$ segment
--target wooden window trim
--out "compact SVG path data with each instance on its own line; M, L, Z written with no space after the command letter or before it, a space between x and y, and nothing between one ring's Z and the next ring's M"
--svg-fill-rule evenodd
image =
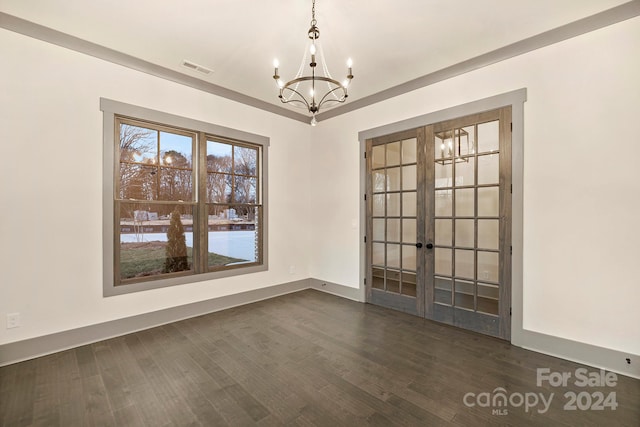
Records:
M107 99L100 98L100 108L103 113L103 296L111 296L239 275L255 273L268 270L268 187L267 183L269 138L262 136L205 122ZM206 177L206 139L213 139L236 145L258 148L259 152L257 168L258 187L256 201L262 212L259 219L259 237L260 255L257 262L230 266L226 268L209 269L206 262L206 254L193 258L195 273L186 275L179 273L175 273L119 284L119 275L114 267L117 256L116 235L117 220L114 208L116 207L116 178L119 173L118 155L116 147L117 124L119 120L142 123L176 133L195 134L198 142L194 142L194 186L193 200L181 203L194 205L194 217L202 218L206 209L202 176ZM200 227L200 234L204 233L204 228Z

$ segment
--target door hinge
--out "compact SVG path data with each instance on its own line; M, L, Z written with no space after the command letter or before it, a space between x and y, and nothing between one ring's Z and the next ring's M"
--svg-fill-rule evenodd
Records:
M513 184L511 184L510 187L510 192L513 193Z
M364 199L366 202L367 198L367 196L365 193L364 195Z
M510 130L513 131L513 124L511 121L510 126Z
M510 306L510 313L509 313L511 317L512 313L512 309ZM366 280L366 279L365 278L365 280Z
M366 286L366 278L364 278L364 283Z
M368 242L367 241L367 237L365 235L364 237L364 243Z
M511 256L513 252L513 249L511 245L510 247L510 252Z
M364 157L366 160L367 156L367 154L365 151L364 153Z

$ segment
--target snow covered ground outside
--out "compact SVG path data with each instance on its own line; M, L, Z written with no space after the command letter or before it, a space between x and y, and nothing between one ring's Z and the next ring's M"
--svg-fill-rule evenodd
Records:
M255 247L256 235L255 231L217 231L208 233L208 246L209 252L250 261L255 261ZM160 241L167 241L167 237L166 233L145 233L138 236L134 234L121 234L121 242L125 243L143 241L143 242ZM185 232L186 245L193 248L193 233ZM138 241L137 236L143 239Z

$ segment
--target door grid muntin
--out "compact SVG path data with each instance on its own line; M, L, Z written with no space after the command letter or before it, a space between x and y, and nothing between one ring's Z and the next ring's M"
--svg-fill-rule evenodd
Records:
M435 214L434 218L435 234L434 303L441 305L499 317L499 290L500 284L499 251L499 206L492 210L485 200L480 199L479 193L490 193L497 188L498 194L494 194L495 201L499 203L499 164L494 160L499 158L499 120L482 123L476 123L462 127L454 127L434 133L435 168ZM482 164L485 168L487 163L493 163L493 169L487 174L480 174ZM493 128L490 136L486 134L487 127ZM484 138L490 139L493 144L485 143ZM489 232L478 233L488 228ZM479 244L491 243L484 247Z
M416 137L373 145L371 152L372 222L372 255L371 259L372 273L372 288L383 291L415 298L417 295L416 273L417 188L417 140Z

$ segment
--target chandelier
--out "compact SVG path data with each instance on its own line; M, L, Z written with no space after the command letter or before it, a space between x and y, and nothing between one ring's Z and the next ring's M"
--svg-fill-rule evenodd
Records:
M469 157L462 157L462 156L474 154L473 142L472 140L470 145L469 133L464 129L455 129L435 133L435 139L441 141L440 150L440 158L435 159L436 163L443 165L451 164L454 160L456 163L465 162L469 163ZM436 151L436 158L438 154Z
M279 64L278 59L274 60L274 73L273 77L279 88L279 98L282 103L289 104L307 109L313 115L310 123L313 127L317 124L316 115L324 105L332 103L344 103L348 96L347 89L351 80L353 79L351 58L347 62L348 72L344 81L340 82L332 78L328 70L321 45L319 41L320 34L315 16L315 0L312 0L312 15L311 26L308 32L309 41L306 48L298 71L295 77L286 83L280 79L278 68ZM303 75L307 60L310 68L310 75ZM317 72L320 67L322 75Z

